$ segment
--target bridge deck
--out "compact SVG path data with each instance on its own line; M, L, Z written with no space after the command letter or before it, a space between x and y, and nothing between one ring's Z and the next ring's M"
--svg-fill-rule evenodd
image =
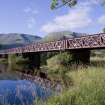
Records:
M39 52L52 51L67 50L82 49L89 48L87 49L101 48L105 48L105 33L101 33L92 35L80 36L82 37L68 39L56 41L44 43L33 43L29 45L22 47L13 48L4 50L0 50L0 54L8 54L19 53L34 52Z

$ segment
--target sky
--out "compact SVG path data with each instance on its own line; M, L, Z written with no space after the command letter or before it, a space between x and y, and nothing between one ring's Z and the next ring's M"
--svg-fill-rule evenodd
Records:
M102 30L105 26L105 6L100 4L99 3L100 0L78 0L78 4L74 7L71 8L67 7L63 7L55 10L51 10L50 7L51 1L53 0L0 0L0 33L23 33L33 35L44 36L51 32L62 31L70 31L82 33L86 33L90 34L102 32Z

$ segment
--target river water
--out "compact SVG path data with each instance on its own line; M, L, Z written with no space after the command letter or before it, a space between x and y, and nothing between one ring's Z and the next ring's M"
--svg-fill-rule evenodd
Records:
M8 69L6 65L0 64L0 105L33 105L36 100L39 99L43 100L44 101L49 97L53 94L52 93L50 89L43 88L43 87L36 83L31 82L33 81L25 80L18 80L18 76L16 74L7 72L7 68Z
M45 89L40 86L39 85L26 80L0 80L0 105L34 105L32 104L36 101L34 100L40 99L44 101L50 96L52 95L51 91L47 89Z

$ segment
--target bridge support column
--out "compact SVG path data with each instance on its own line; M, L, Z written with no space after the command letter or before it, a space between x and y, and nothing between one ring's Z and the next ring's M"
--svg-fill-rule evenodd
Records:
M73 59L76 64L82 64L86 65L90 63L90 50L82 49L78 49L80 50L74 50L72 51Z
M6 54L2 54L1 53L0 58L8 58L8 55Z
M40 53L38 52L31 52L27 53L24 53L23 56L24 58L28 58L29 60L29 68L32 70L36 69L40 69Z
M12 61L13 63L12 59L12 55L10 53L7 58L8 60L8 71L11 71L12 69Z

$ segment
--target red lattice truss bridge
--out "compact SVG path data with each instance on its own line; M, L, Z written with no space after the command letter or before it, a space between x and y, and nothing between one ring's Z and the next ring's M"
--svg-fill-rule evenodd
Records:
M4 50L0 50L0 54L10 54L19 53L34 52L42 52L53 51L68 50L83 49L94 49L101 48L105 48L105 33L101 33L97 34L91 35L86 35L76 38L72 38L63 40L55 41L44 43L39 43L41 42L35 43L33 43L29 45L27 45L23 47L18 47Z

